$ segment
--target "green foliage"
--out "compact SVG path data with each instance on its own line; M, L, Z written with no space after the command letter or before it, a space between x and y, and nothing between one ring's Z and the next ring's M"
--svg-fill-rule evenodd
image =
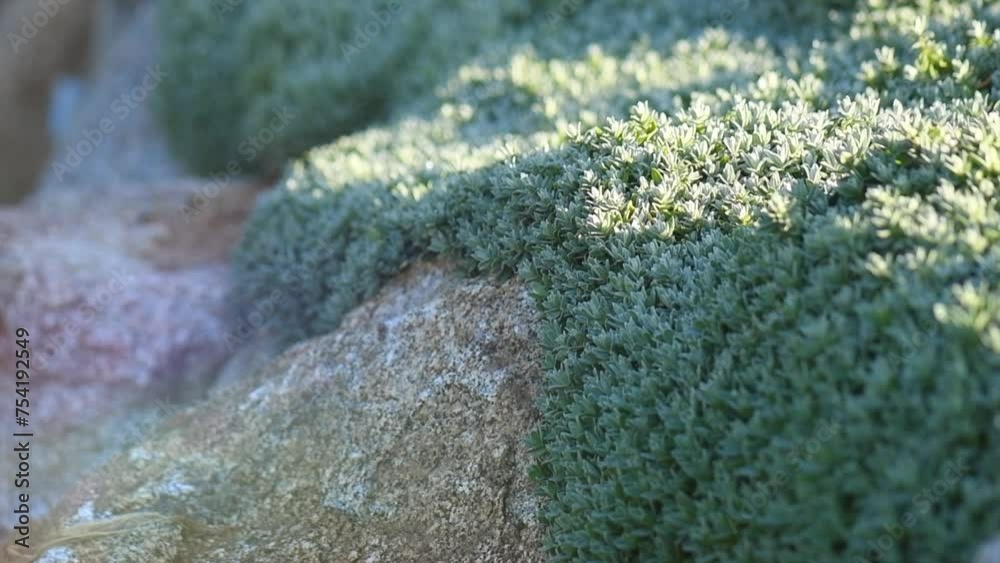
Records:
M781 34L780 1L755 4L723 31L709 12L721 3L581 3L561 20L539 22L514 39L500 39L387 124L341 138L291 165L282 184L258 206L238 255L239 299L254 300L286 288L293 299L275 320L290 340L332 330L346 312L416 257L437 254L453 257L474 272L521 276L536 298L542 319L546 372L543 425L532 438L552 554L557 561L851 561L928 562L970 560L972 549L1000 529L1000 423L1000 129L1000 9L986 2L872 1L848 15L826 9L792 16L803 22L794 34ZM870 547L899 522L909 522L885 550L872 556Z
M472 54L475 46L552 4L556 0L504 0L496 3L459 0L270 0L254 2L181 0L161 4L160 17L164 65L174 78L162 88L161 114L174 150L196 170L207 173L225 169L228 160L244 161L248 170L276 170L286 159L387 115L392 106L428 92L456 65ZM259 149L240 151L240 144L272 126L273 111L288 108L299 116Z
M215 7L220 3L201 0L179 0L160 4L159 31L161 38L161 61L170 78L155 90L154 97L172 152L198 171L210 173L225 169L225 163L237 156L238 134L234 129L245 112L246 99L233 91L232 85L236 80L239 62L231 46L232 36L243 10L240 6L235 13L220 18Z

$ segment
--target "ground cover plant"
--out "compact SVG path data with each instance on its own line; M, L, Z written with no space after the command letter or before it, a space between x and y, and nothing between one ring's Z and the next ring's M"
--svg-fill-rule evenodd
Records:
M268 128L276 108L286 108L309 117L295 120L249 159L246 169L267 171L280 167L285 159L385 116L396 100L422 95L476 44L515 27L529 14L558 3L554 0L505 0L493 3L458 0L379 0L322 2L315 0L248 2L233 0L183 0L164 4L159 18L164 66L178 74L161 91L160 108L173 150L198 172L209 173L224 169L230 159L248 159L238 151L242 142Z
M258 206L236 260L239 300L247 304L284 288L292 297L273 318L289 342L332 330L344 314L415 258L442 254L463 263L471 274L518 275L537 300L543 327L546 375L542 427L531 437L551 555L555 561L969 561L976 547L1000 530L1000 384L1000 31L1000 11L994 3L867 0L861 3L705 2L564 3L518 16L518 31L494 36L411 100L388 103L381 122L313 150L289 165L284 180Z

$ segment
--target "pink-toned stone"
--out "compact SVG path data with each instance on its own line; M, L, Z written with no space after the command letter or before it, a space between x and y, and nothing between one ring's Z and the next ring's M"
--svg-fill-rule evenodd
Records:
M39 519L84 474L121 448L140 439L174 405L200 396L230 353L223 336L236 325L224 303L228 282L226 265L261 186L235 181L191 212L194 194L205 193L205 180L181 179L139 186L94 186L42 192L17 207L0 208L0 364L7 375L0 394L11 399L1 425L6 437L0 443L7 452L14 446L11 433L16 430L13 411L15 330L21 326L30 332L30 426L22 430L32 431L31 482L32 516ZM0 512L0 539L12 529L14 515L10 509ZM13 479L0 481L0 499L16 499ZM14 456L1 456L0 473L14 475L17 461Z
M229 355L223 337L232 326L225 305L228 283L226 261L258 188L252 185L233 185L193 216L181 212L190 195L202 187L198 181L174 181L149 187L143 199L106 190L52 192L43 199L0 211L0 296L4 356L10 356L16 329L25 328L30 332L31 366L31 423L51 429L67 424L78 424L117 410L133 400L155 394L183 392L213 374Z

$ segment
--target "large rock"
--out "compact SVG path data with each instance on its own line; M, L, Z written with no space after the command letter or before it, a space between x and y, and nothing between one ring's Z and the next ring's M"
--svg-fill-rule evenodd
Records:
M226 263L260 187L235 181L212 198L191 205L197 193L206 193L203 180L177 180L122 190L110 187L50 192L14 208L0 208L0 339L0 362L12 369L16 329L24 327L30 334L30 426L24 429L36 432L32 463L34 514L39 516L92 465L129 440L134 441L142 434L139 422L150 415L150 400L184 401L203 394L231 352L224 336L236 327L236 317L225 304L228 282ZM0 481L0 498L13 499L13 479ZM0 537L8 531L13 514L9 510L0 513ZM12 476L15 456L1 456L0 471ZM2 445L8 452L13 445L8 431ZM12 416L6 428L16 428Z
M531 301L519 284L462 279L439 266L419 265L385 288L378 297L351 314L337 332L297 345L255 375L182 412L157 428L146 442L126 452L81 485L72 499L56 510L54 521L70 527L53 535L49 560L90 562L249 561L346 562L542 561L525 437L538 419L534 402L539 386L539 350ZM97 531L116 534L90 538Z

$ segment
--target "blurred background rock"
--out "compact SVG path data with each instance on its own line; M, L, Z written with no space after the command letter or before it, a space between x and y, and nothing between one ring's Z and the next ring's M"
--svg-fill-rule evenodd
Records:
M44 181L50 158L57 157L81 130L77 125L80 103L99 83L101 68L109 68L102 62L122 54L116 47L137 14L137 8L148 3L137 0L0 0L0 26L5 44L0 50L0 115L4 122L0 137L0 203L15 203L31 193Z
M33 516L41 518L68 488L127 444L141 439L153 422L166 417L172 407L201 396L231 352L223 343L224 333L235 325L235 313L222 306L228 288L227 263L262 184L233 179L186 217L182 212L194 196L205 192L209 179L184 176L169 154L155 115L151 89L142 85L158 66L154 0L0 0L0 116L6 121L0 131L0 334L9 339L16 327L30 327L35 355L57 342L63 342L47 365L33 364L37 386L32 388L32 422L45 429L38 439L31 472L44 486L32 491ZM115 291L105 305L84 317L84 310L112 281L117 267L150 282L142 292ZM226 377L230 381L270 357L257 338ZM86 154L76 161L66 157L100 129L102 120L113 125L114 130L87 146ZM10 510L0 511L0 542L11 530ZM0 483L0 498L11 499L13 481ZM11 350L0 350L0 361L12 364ZM9 456L0 459L1 473L11 471ZM4 449L11 447L9 432L0 442ZM131 96L141 89L142 101Z

